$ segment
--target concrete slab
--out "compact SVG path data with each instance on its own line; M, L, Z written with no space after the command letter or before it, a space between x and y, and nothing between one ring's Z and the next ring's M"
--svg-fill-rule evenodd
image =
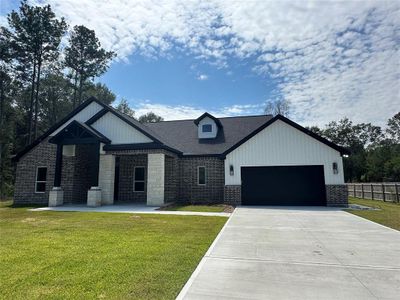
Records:
M369 221L335 208L292 207L239 207L235 211L179 295L178 299L333 299L398 299L400 294L400 232Z
M45 207L29 209L31 211L53 211L76 212L97 212L120 213L149 214L175 215L212 216L216 216L229 217L232 213L228 213L220 212L222 213L212 212L201 212L179 211L162 211L156 210L160 207L154 207L143 204L128 204L126 205L108 205L96 207L89 207L85 205L66 205L54 207Z

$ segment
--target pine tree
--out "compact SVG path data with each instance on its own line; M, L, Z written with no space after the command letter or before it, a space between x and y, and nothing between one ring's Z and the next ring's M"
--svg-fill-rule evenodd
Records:
M13 10L8 16L8 22L11 29L13 44L20 71L27 73L30 78L30 100L28 122L28 143L32 142L32 132L35 139L38 132L38 127L39 95L42 67L46 64L56 60L58 58L60 51L59 47L62 36L66 33L67 26L63 18L57 19L49 4L45 6L30 6L26 1L22 1L18 12Z
M68 45L65 50L65 65L72 70L72 75L74 87L75 87L73 101L73 106L76 107L77 101L80 105L82 101L84 91L83 91L85 84L88 79L97 77L103 74L108 68L110 61L115 55L115 53L111 51L106 51L102 48L100 43L93 30L91 30L82 25L80 26L75 26L71 34Z

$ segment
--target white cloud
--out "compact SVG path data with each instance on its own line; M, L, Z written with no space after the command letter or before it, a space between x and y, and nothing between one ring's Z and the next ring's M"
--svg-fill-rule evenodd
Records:
M222 110L222 112L230 116L242 115L263 114L263 112L265 105L262 103L258 104L256 104L240 105L236 104L231 106L225 107Z
M208 110L204 108L200 107L180 105L172 106L174 105L167 105L158 103L154 103L148 100L129 101L135 112L135 116L139 117L140 116L149 112L153 112L158 115L162 116L166 120L173 120L192 119L196 119L206 111L217 117L222 117L242 115L263 114L263 104L247 105L234 105L218 109L214 109Z
M253 70L272 76L279 84L278 94L292 103L293 118L308 124L321 124L347 115L357 122L362 121L382 124L400 108L400 1L302 1L224 1L220 0L206 1L168 1L90 0L47 0L58 14L63 15L73 24L83 24L95 30L104 46L117 52L120 59L125 60L134 52L153 57L167 55L173 47L191 54L200 59L205 59L219 67L227 67L227 57L245 58L250 57L258 58Z
M197 79L201 81L207 80L208 79L208 75L204 74L199 74L201 75L197 76Z

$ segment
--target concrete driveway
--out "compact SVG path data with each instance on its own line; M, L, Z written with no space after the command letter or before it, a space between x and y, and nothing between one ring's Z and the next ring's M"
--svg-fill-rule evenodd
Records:
M179 295L178 299L350 299L400 299L400 232L383 226L334 208L315 208L241 207L237 208Z

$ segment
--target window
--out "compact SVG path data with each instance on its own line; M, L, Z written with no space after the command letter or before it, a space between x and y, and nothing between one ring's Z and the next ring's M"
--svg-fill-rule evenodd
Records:
M202 132L212 132L212 125L210 124L206 124L202 125Z
M203 166L199 166L198 169L198 185L205 185L206 183L206 168Z
M145 168L143 167L134 167L134 191L139 192L144 192L145 184Z
M35 188L35 193L44 193L46 190L47 172L47 167L37 167L36 173Z

